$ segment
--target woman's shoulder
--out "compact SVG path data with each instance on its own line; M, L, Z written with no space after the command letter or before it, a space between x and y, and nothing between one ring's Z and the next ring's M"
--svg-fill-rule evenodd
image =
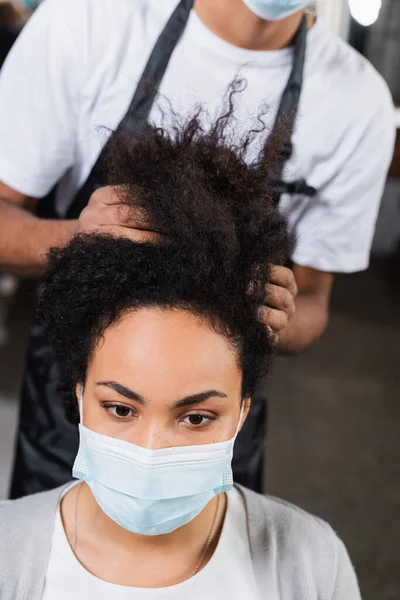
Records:
M315 538L320 538L324 541L336 542L337 536L332 527L326 521L287 501L270 495L262 496L261 497L270 530L280 535L283 531L290 533L293 536L297 536L303 541L309 538L315 540Z
M313 515L293 504L284 500L268 495L261 495L242 487L239 487L244 497L250 521L254 517L260 524L261 520L268 529L270 536L275 535L281 536L283 532L290 534L290 537L299 536L301 540L307 539L309 537L313 538L320 537L326 540L336 540L337 536L330 525L322 519Z
M22 591L28 582L31 590L41 590L43 583L50 549L56 514L60 499L66 486L51 491L39 493L15 500L0 502L0 600L6 600L25 597Z
M61 498L66 486L35 494L14 500L0 501L0 565L6 554L14 553L14 556L36 550L36 546L49 544L54 526L56 512Z
M271 496L262 496L241 487L247 510L249 535L253 553L257 558L260 572L270 574L276 570L286 589L301 590L305 586L314 590L315 594L308 597L317 599L350 597L355 600L360 598L356 576L345 546L330 525L323 520L288 502Z
M29 519L31 515L39 516L37 512L45 514L52 505L56 509L60 499L66 486L61 486L61 487L48 491L38 493L13 500L8 500L0 501L0 523L3 523L9 517L20 516L21 520Z
M15 550L22 547L27 548L30 543L37 543L36 534L38 533L42 541L46 540L51 535L54 525L55 517L59 502L66 487L66 485L53 490L35 494L14 500L9 500L0 502L0 553L5 551L5 544Z

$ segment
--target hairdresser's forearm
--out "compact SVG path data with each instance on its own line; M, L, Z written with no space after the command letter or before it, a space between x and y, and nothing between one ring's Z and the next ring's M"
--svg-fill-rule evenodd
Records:
M68 242L77 230L77 221L42 220L34 216L26 210L6 200L0 198L0 270L7 271L24 277L35 277L43 275L46 265L46 254L49 248L54 246L63 245Z
M278 347L278 351L283 354L295 354L305 350L322 335L327 325L329 316L328 311L328 305L312 292L303 292L298 295L295 302L296 312L290 320L287 326L281 333L279 337Z

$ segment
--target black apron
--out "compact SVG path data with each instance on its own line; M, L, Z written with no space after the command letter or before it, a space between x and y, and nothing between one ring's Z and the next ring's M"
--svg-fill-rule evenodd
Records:
M58 368L51 349L40 328L34 324L31 334L22 389L19 429L11 491L11 497L15 498L57 487L71 479L72 466L78 449L78 429L66 419L57 390L59 375ZM134 131L143 126L147 121L162 79L173 51L184 30L193 5L193 0L181 0L155 44L138 85L127 113L118 128L129 128ZM233 466L236 481L256 490L261 491L266 424L266 399L261 389L254 397L251 413L237 439ZM294 121L301 90L307 30L305 17L295 38L293 69L281 101L278 115L292 115ZM84 185L77 194L67 214L67 218L78 218L94 190L106 184L105 173L102 165L109 144L106 144ZM312 195L316 192L302 181L283 184L281 177L284 164L292 153L290 138L283 153L281 171L270 176L274 179L278 202L281 192ZM54 217L54 202L48 199L41 204L40 217Z

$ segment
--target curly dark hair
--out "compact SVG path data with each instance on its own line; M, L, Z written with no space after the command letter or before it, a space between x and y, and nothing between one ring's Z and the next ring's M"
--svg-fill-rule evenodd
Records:
M149 125L134 135L122 130L112 135L107 171L109 184L116 186L122 203L132 211L140 210L150 228L163 234L162 242L134 243L128 239L96 234L79 234L65 247L49 251L49 266L42 283L39 305L39 320L51 342L60 367L60 390L70 419L76 422L78 418L75 392L76 384L85 380L88 363L96 343L105 330L126 312L149 306L184 308L207 318L213 329L230 339L237 350L239 363L243 371L243 397L251 396L257 383L266 373L274 348L273 340L259 318L259 307L265 300L265 290L270 278L270 265L286 262L290 250L285 219L278 212L273 192L268 185L268 174L279 158L282 135L270 135L256 161L248 165L245 159L248 147L254 136L263 134L264 127L259 116L256 128L238 142L226 132L234 117L232 94L228 111L206 130L202 126L202 110L198 109L192 117L181 125L176 122L170 133Z

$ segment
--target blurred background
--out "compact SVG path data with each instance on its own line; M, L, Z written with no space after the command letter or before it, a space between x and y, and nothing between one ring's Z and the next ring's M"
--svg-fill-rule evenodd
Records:
M386 79L397 105L398 134L396 148L379 215L370 269L365 273L337 276L332 301L332 317L326 334L304 355L292 358L279 358L269 384L270 416L266 468L266 490L271 494L285 498L329 521L344 540L357 570L364 600L400 600L400 594L400 383L400 0L321 0L312 6L334 30L368 58ZM7 497L18 408L18 394L28 331L35 299L35 283L0 274L0 498ZM29 14L30 7L0 1L0 58L1 62Z

